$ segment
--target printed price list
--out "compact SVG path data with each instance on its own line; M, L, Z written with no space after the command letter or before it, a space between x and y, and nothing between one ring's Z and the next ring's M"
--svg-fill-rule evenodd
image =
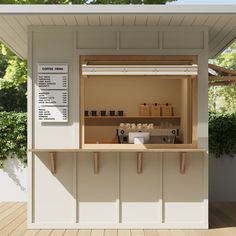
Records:
M38 79L37 83L38 87L38 120L41 122L68 122L68 64L38 64Z

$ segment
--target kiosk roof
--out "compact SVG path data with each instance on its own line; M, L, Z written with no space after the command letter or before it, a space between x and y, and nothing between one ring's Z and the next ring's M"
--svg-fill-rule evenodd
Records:
M124 27L129 26L162 26L171 26L175 27L180 26L185 26L189 27L196 26L206 26L209 30L209 58L213 58L230 44L236 37L236 4L232 5L207 5L202 5L0 5L0 40L4 42L14 51L23 58L27 58L27 31L29 26L120 26Z

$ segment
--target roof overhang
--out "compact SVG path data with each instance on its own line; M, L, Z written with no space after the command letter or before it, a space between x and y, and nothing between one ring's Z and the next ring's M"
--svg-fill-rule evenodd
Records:
M202 5L0 5L0 39L10 47L14 51L23 58L27 58L27 32L28 26L44 26L48 25L53 26L94 26L92 25L101 26L161 26L206 26L209 30L209 58L213 58L230 44L236 37L236 4L232 5L207 5Z

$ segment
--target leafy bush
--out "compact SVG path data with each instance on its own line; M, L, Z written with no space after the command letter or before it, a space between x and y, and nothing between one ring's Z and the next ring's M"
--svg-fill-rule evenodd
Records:
M2 169L3 165L3 161L9 156L13 157L15 156L24 163L26 163L27 140L27 114L25 113L7 112L0 112L0 166Z
M27 99L26 95L27 87L27 66L26 61L19 58L4 45L0 43L0 112L5 111L26 112L27 108Z
M9 111L22 112L26 112L27 110L27 106L26 87L27 87L26 83L22 84L18 85L20 86L1 87L1 85L9 81L5 80L1 80L3 81L0 81L0 112L4 111L11 112Z
M233 157L234 154L236 154L236 113L224 113L210 112L209 115L209 151L214 154L217 158L225 154Z

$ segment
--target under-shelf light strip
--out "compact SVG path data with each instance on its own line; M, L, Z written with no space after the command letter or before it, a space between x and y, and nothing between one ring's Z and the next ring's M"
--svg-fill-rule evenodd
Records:
M83 64L82 67L82 74L85 75L197 75L198 73L198 66L196 65L91 65Z

